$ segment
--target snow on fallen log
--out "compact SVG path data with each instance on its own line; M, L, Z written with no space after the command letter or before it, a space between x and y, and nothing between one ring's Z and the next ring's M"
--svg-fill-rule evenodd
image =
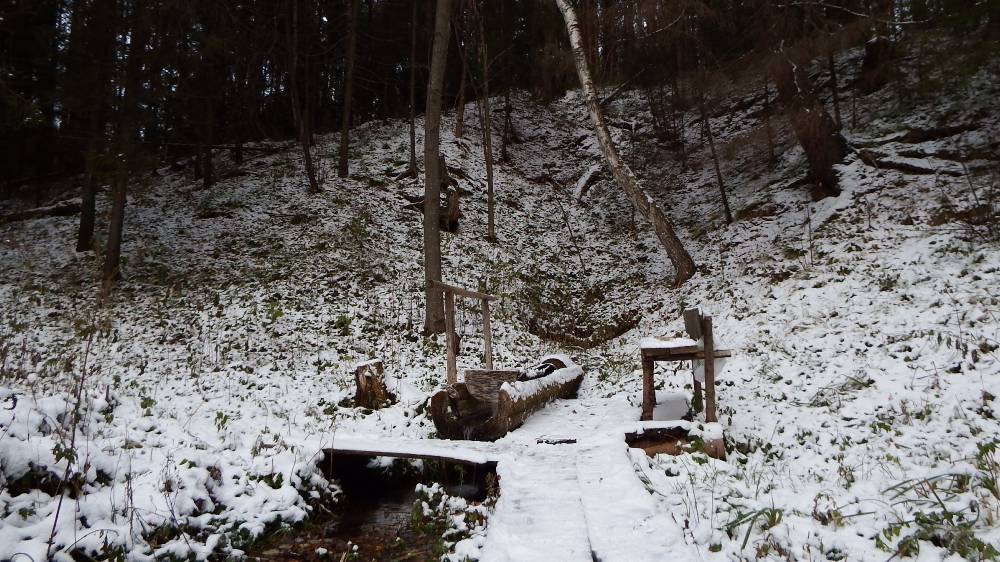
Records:
M528 378L529 374L522 371L466 371L466 382L457 383L435 393L431 400L431 415L439 436L448 439L482 440L489 441L497 439L523 424L528 417L554 399L568 397L575 394L583 378L583 370L565 355L547 356L542 362L558 367L547 375L535 378Z
M500 389L500 401L503 401L505 392L508 399L512 401L523 400L543 393L547 390L564 385L583 375L583 369L570 361L566 367L558 369L549 375L544 377L524 381L504 382Z

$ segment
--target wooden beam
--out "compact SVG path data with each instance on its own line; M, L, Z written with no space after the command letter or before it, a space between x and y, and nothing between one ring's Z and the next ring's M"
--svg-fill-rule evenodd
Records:
M661 361L670 362L679 361L700 360L706 357L705 352L693 346L681 348L645 349L641 352L642 358L657 361ZM713 358L717 359L722 358L727 358L732 356L731 350L714 350L712 354Z
M714 360L706 359L704 362L705 412L706 422L716 422L715 378L714 367ZM713 339L712 320L711 316L703 316L702 329L704 341L705 355L706 358L714 357L713 350L714 343Z
M428 280L432 289L439 290L447 294L451 294L463 297L478 299L489 301L496 300L496 296L451 285L435 280Z
M456 358L457 344L455 330L455 305L454 294L450 292L445 292L445 313L446 335L447 359L447 381L451 386L457 382L457 365Z
M493 354L492 345L491 322L489 306L489 301L485 299L481 300L482 313L484 348L484 362L487 370L493 370Z

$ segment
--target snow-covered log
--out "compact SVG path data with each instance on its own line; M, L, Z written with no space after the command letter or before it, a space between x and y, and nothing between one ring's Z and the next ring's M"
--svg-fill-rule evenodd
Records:
M522 371L469 371L465 372L466 382L458 383L436 393L431 400L431 414L439 436L448 439L485 440L495 440L522 425L529 416L552 400L575 395L583 379L583 369L564 356L549 356L542 361L557 368L548 375L535 378Z

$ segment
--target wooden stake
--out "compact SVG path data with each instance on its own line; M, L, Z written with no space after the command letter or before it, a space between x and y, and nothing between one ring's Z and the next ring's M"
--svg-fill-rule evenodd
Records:
M706 422L716 422L715 378L714 367L714 353L712 325L712 320L711 316L704 316L702 324L703 328L704 348L705 408Z
M654 363L652 360L642 359L643 381L643 396L641 421L647 421L652 420L653 410L655 403L655 395L653 375L654 373Z
M703 403L703 390L701 382L696 379L698 378L693 378L693 390L692 409L697 413L702 412L704 408Z
M489 301L485 299L481 300L482 311L484 350L484 361L486 370L493 370L493 355L492 346L491 323L489 305Z
M447 380L448 384L455 384L457 380L456 349L455 318L455 300L453 292L445 292L445 317L447 357Z

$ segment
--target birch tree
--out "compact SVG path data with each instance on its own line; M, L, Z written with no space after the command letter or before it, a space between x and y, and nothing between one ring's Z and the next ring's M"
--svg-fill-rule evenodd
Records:
M595 128L601 150L616 181L629 197L637 210L652 223L653 229L675 268L674 286L680 286L694 274L696 269L695 263L683 245L669 220L646 192L633 172L621 158L613 142L601 109L598 94L587 65L587 54L583 44L580 27L570 0L555 0L563 15L568 33L577 73L579 77L590 116Z

